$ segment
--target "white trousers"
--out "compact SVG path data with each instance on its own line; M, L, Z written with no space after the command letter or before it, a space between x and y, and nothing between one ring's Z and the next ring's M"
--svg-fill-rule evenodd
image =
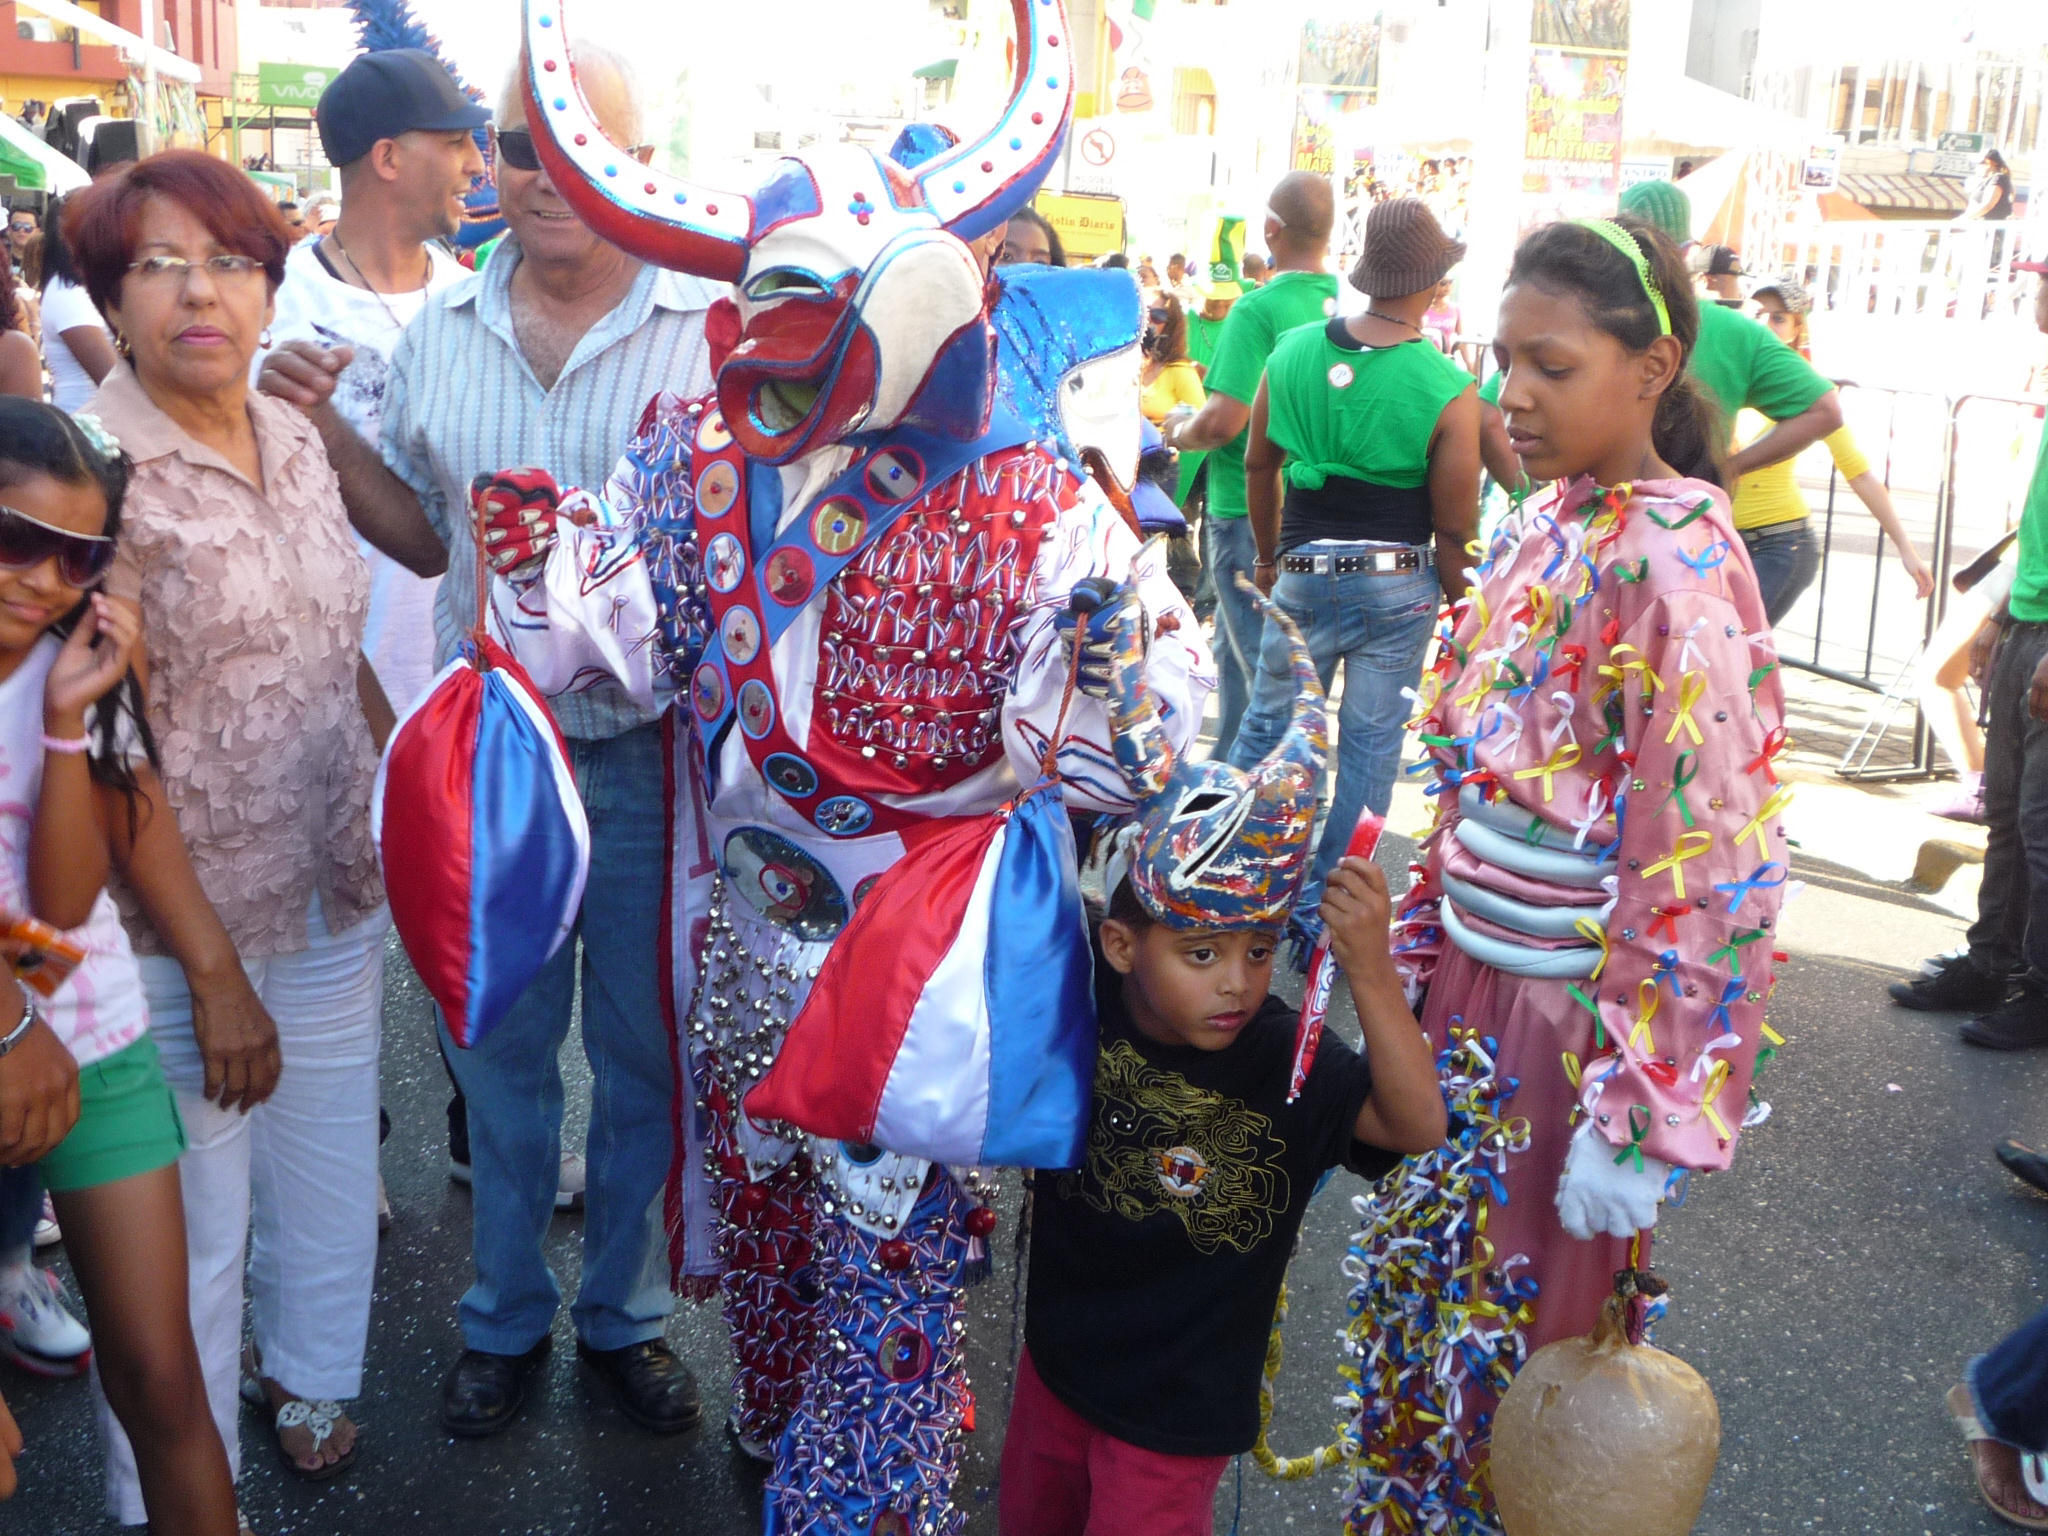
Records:
M189 1143L179 1163L188 1249L191 1321L210 1402L234 1475L239 1476L238 1403L245 1239L255 1339L266 1373L299 1398L348 1399L359 1394L377 1249L379 1058L384 947L389 915L382 911L338 935L328 934L315 902L306 951L244 963L254 986L279 1031L283 1070L274 1095L245 1116L203 1099L204 1067L193 1035L191 998L178 963L162 956L139 959L152 1029ZM145 1523L133 1449L96 1391L106 1459L107 1511L125 1525Z

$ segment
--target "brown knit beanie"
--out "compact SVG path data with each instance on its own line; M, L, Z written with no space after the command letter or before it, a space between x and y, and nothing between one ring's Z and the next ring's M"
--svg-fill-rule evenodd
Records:
M1373 298L1395 299L1434 287L1466 253L1465 243L1448 239L1428 205L1417 198L1402 198L1374 205L1366 219L1363 252L1348 278L1353 287Z

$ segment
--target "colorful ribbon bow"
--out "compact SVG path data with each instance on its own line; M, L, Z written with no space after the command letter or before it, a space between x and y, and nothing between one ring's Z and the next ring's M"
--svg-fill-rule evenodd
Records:
M1676 710L1670 727L1664 740L1667 745L1675 742L1681 729L1687 732L1695 746L1703 745L1703 736L1692 712L1705 692L1707 677L1704 672L1695 670L1683 673Z
M1789 877L1787 866L1774 861L1767 861L1756 868L1749 877L1733 882L1715 884L1715 891L1729 894L1728 913L1732 916L1738 911L1750 892L1783 886ZM1774 870L1780 872L1776 879L1767 879L1765 875Z
M1560 772L1577 764L1581 756L1581 750L1577 742L1567 742L1554 751L1548 761L1515 772L1514 778L1519 781L1541 776L1543 799L1548 804L1553 798L1555 776Z
M1712 833L1704 829L1697 829L1680 834L1670 854L1645 868L1641 873L1644 880L1669 868L1673 878L1674 895L1680 900L1687 899L1682 865L1686 862L1703 855L1711 848L1714 838Z
M1766 841L1763 823L1783 811L1793 797L1791 786L1779 784L1755 814L1736 835L1733 845L1738 849L1746 839L1754 837L1759 858L1768 859L1769 851Z
M1720 1032L1732 1032L1731 1006L1742 998L1747 987L1746 978L1738 973L1725 983L1720 999L1710 1015L1710 1023Z

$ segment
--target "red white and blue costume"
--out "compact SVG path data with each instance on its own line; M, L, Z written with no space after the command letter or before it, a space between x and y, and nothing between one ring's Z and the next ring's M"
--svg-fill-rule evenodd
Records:
M1153 553L1069 460L1058 405L1035 380L1000 372L991 309L1004 295L967 246L1028 199L1062 141L1072 93L1064 12L1056 0L1016 0L1017 90L995 129L913 165L843 145L781 162L752 197L721 193L646 170L608 142L575 87L560 4L528 0L529 118L551 179L591 226L642 258L735 283L713 315L715 396L652 401L610 485L563 499L540 558L518 564L496 592L496 624L546 695L609 675L648 701L672 694L672 936L683 1132L671 1215L681 1273L721 1284L737 1357L731 1424L744 1446L776 1455L767 1497L769 1531L951 1533L959 1431L973 1409L960 1363L956 1293L994 1221L978 1171L940 1167L886 1146L831 1142L742 1113L841 932L876 879L925 840L1012 801L1055 761L1068 810L1121 813L1130 807L1100 686L1071 692L1069 593L1090 579L1131 584L1149 622L1148 679L1175 747L1191 742L1213 677L1197 628ZM1065 278L1102 343L1070 349L1128 377L1135 399L1136 292L1120 274L1045 273L1014 286L1057 321ZM909 966L946 985L943 946L992 918L958 911L847 968L882 980ZM922 1070L907 1046L890 1071L895 1088ZM1059 398L1090 396L1061 374Z

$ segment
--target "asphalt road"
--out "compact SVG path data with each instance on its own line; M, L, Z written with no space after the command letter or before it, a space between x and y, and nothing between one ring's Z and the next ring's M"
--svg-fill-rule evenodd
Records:
M1993 1139L2008 1132L2048 1136L2048 1058L1990 1056L1959 1044L1952 1019L1905 1013L1884 1001L1882 984L1957 941L1961 924L1950 909L1858 870L1806 857L1797 869L1809 887L1782 925L1790 952L1773 1020L1790 1042L1764 1081L1776 1115L1748 1138L1732 1173L1696 1182L1687 1206L1666 1216L1655 1261L1675 1291L1658 1343L1697 1365L1716 1389L1725 1426L1720 1469L1698 1531L1706 1536L1830 1530L1890 1536L1985 1536L2004 1529L1976 1503L1962 1448L1940 1404L1965 1361L2042 1305L2048 1268L2048 1203L2008 1178L1989 1156ZM468 1195L445 1178L441 1078L420 989L400 959L392 967L387 1014L386 1101L397 1124L383 1162L398 1221L382 1250L366 1392L356 1409L365 1434L363 1460L344 1481L316 1490L285 1476L261 1424L244 1422L244 1506L262 1536L518 1536L728 1536L758 1531L757 1485L714 1427L678 1440L652 1440L625 1423L574 1366L565 1314L543 1388L517 1426L495 1441L456 1443L437 1429L438 1380L458 1347L453 1306L467 1279ZM67 1536L101 1530L98 1454L86 1384L38 1382L0 1369L0 1382L30 1442L19 1498L0 1510L0 1533ZM1292 1275L1296 1300L1273 1443L1290 1454L1329 1434L1351 1189L1340 1178L1313 1207ZM981 1413L959 1492L974 1536L994 1536L992 1481L1004 1418L1013 1320L1013 1188L1007 1196L996 1277L974 1294L970 1347ZM1219 1497L1218 1533L1337 1532L1343 1502L1336 1477L1276 1486L1246 1462ZM727 1375L716 1311L682 1306L670 1334L717 1404ZM580 1222L559 1218L551 1242L557 1273L573 1285Z

